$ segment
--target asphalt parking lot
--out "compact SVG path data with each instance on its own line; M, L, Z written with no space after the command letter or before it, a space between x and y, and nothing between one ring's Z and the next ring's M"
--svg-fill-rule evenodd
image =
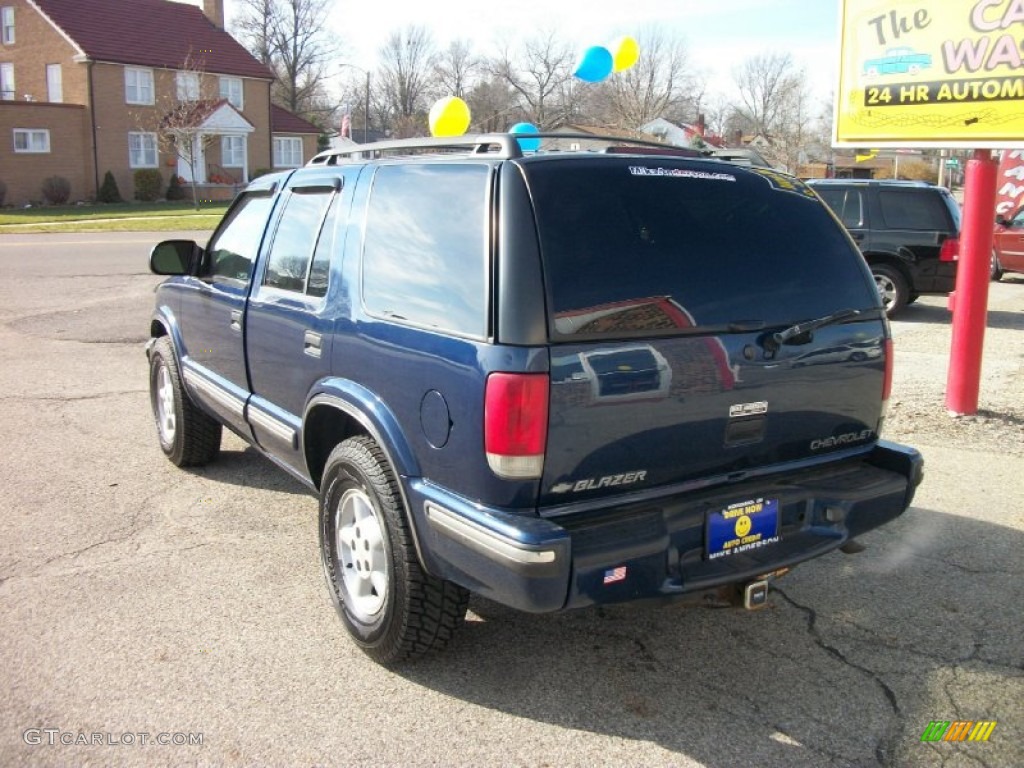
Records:
M155 279L145 268L149 247L164 235L0 235L0 658L0 765L306 765L741 766L1007 766L1024 764L1024 611L1016 591L1024 557L1024 278L992 285L981 420L947 428L942 402L950 330L944 299L924 297L894 324L897 352L894 425L926 455L926 478L912 509L892 524L864 537L865 553L820 557L777 582L770 609L754 613L655 605L633 605L534 617L474 599L467 626L450 652L395 671L383 670L349 643L323 585L316 544L316 500L300 486L234 437L226 437L221 461L202 470L178 471L160 454L150 414L144 354ZM997 722L986 743L922 743L921 734L933 720Z

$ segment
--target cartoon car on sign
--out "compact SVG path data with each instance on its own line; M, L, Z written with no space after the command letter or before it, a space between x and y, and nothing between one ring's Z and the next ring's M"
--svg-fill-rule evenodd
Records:
M907 46L889 49L884 57L866 60L863 69L864 74L870 77L895 74L906 74L915 75L922 70L932 67L932 58L930 54L916 52Z

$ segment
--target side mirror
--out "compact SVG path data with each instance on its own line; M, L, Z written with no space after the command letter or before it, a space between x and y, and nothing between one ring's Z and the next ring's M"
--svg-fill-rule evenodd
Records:
M196 257L201 251L200 247L192 240L168 240L160 243L152 249L149 259L150 270L156 275L183 275L190 274L193 270L193 265L198 262Z

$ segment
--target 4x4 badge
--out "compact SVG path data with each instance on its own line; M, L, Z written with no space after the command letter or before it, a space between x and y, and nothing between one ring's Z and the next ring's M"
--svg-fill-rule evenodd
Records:
M729 414L730 418L765 414L768 410L768 401L760 401L751 403L737 404L730 406Z

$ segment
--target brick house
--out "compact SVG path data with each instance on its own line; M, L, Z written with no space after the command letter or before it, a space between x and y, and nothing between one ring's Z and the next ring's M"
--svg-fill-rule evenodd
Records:
M72 200L93 199L106 171L112 172L123 197L132 198L136 168L158 168L165 184L173 173L190 180L193 170L206 199L227 199L259 169L299 166L316 152L316 127L270 104L272 73L224 30L223 0L203 0L203 8L167 0L0 0L0 178L7 186L6 203L18 205L41 198L40 186L45 177L59 174L70 180ZM181 101L197 103L204 140L197 143L196 162L187 165L160 139L161 121ZM283 125L280 138L273 132Z

